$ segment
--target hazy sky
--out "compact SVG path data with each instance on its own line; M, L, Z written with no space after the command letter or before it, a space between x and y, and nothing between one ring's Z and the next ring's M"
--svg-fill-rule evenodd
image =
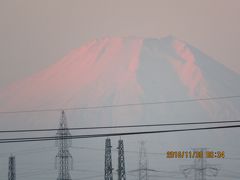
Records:
M236 71L240 72L240 63L239 58L240 44L240 27L239 23L240 9L240 0L170 0L55 0L0 0L0 88L12 82L27 76L57 61L69 52L71 49L79 47L86 42L93 39L105 36L122 36L161 37L167 35L173 35L180 39L184 40L200 49L207 54Z
M0 0L0 89L13 82L33 74L59 60L74 48L78 48L85 43L94 39L109 36L131 36L160 38L167 35L172 35L191 44L218 61L235 71L240 73L240 25L239 21L240 13L240 0ZM219 148L216 150L225 150L230 158L239 157L239 143L231 141L239 135L239 129L226 131L214 131L194 133L184 133L180 135L170 134L155 136L146 136L149 144L149 152L165 152L169 150L185 149L189 150L193 147L202 146L199 142L207 140L203 146ZM26 175L31 179L31 172L38 170L43 170L42 176L56 178L54 167L55 148L52 141L44 144L38 143L1 145L0 154L2 158L0 162L0 177L7 178L7 157L10 151L35 148L32 152L41 150L43 154L37 155L24 151L28 156L21 156L21 150L17 155L20 172L27 171ZM50 115L42 113L40 114L3 114L0 122L12 128L12 124L23 127L30 124L38 125L36 119L40 122L49 122L53 124L58 121L59 114ZM85 153L74 148L72 152L75 162L75 167L96 170L102 174L104 158L103 151L90 153L87 148ZM180 165L190 165L189 161L169 161L163 156L149 156L152 168L178 171ZM74 146L88 146L104 149L104 139L98 139L93 141L88 140L74 141ZM81 119L82 112L67 113L68 117L72 122L81 124L85 122L93 124L99 120L95 118L93 122L88 119ZM223 168L239 172L239 161L231 161L214 160L214 164L223 164ZM127 150L138 150L136 138L145 138L143 136L125 138ZM127 154L128 160L128 171L137 166L137 156ZM174 110L173 106L168 106L172 114L179 116L181 108ZM198 117L194 111L190 112L190 117ZM113 138L113 147L116 148L117 138ZM181 145L177 140L181 138L186 143ZM190 106L182 106L188 113ZM53 171L48 176L46 169ZM47 147L54 151L47 152ZM23 173L19 178L25 178ZM116 153L113 159L117 160ZM75 173L77 178L79 172ZM220 175L220 179L225 177ZM113 166L116 167L116 161Z

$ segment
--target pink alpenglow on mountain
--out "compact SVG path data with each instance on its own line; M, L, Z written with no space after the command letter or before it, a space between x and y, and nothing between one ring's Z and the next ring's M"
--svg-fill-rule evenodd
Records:
M190 45L184 42L171 37L165 37L160 39L144 38L105 38L90 42L78 49L75 49L61 60L47 68L21 81L14 83L0 92L0 111L57 108L80 107L126 104L162 101L203 98L233 95L239 94L240 90L240 80L239 75L235 73ZM177 118L184 110L184 113L193 113L197 111L209 117L234 117L239 115L238 110L240 106L239 101L200 101L189 104L173 105L160 105L136 106L128 108L112 108L110 117L121 120L122 115L127 114L130 118L138 120L142 119L145 120L149 118L158 119L167 114L174 114Z

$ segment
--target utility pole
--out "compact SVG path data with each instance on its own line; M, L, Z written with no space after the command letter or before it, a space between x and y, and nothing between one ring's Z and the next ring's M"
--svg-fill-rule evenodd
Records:
M197 148L199 149L194 149L195 152L202 152L203 156L204 157L196 158L194 160L194 164L192 165L183 166L181 170L186 178L192 174L194 175L194 180L206 180L207 178L207 176L217 176L218 170L218 168L214 165L207 164L207 161L205 156L206 148Z
M124 153L124 149L123 140L120 139L118 142L118 149L117 147L118 151L118 180L126 180L125 165Z
M148 180L148 161L146 151L145 145L144 141L142 141L140 142L139 157L139 180Z
M16 167L15 156L11 155L9 158L9 167L8 176L8 180L16 180Z
M71 137L71 135L69 130L67 124L66 116L64 111L62 111L59 125L59 129L58 129L56 134L57 136L56 145L58 148L58 152L56 156L55 165L56 169L58 169L58 176L57 180L71 180L71 177L69 172L73 167L73 160L71 155L69 151L69 147L71 147L71 139L68 137Z
M107 138L105 142L105 180L113 180L113 176L112 169L113 171L112 164L112 160L111 151L112 145L111 147L111 142L110 138Z

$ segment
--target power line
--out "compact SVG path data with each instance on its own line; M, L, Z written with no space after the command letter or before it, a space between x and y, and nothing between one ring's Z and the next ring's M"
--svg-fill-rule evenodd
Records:
M83 149L87 150L100 151L104 151L105 149L96 148L90 147L83 147L77 146L73 146L70 148L77 149ZM153 152L148 152L145 154L152 155L165 155L165 153ZM139 151L129 150L125 150L125 153L130 153L139 154ZM114 152L118 152L118 150L116 149L111 150Z
M146 102L140 103L130 103L126 104L108 105L98 106L80 107L61 108L37 109L28 110L10 111L0 111L1 114L8 114L21 113L25 113L42 112L48 112L57 111L61 111L64 109L65 111L76 110L83 110L96 109L113 108L126 107L133 106L150 105L167 104L186 103L200 101L220 100L229 99L240 98L240 95L231 95L233 96L228 96L210 97L206 98L188 99L184 99L165 101Z
M232 123L240 123L240 120L236 120L228 121L224 120L226 121L214 121L208 122L210 121L200 122L190 122L176 123L172 123L154 124L150 124L132 125L108 126L87 127L81 127L71 128L67 128L72 131L73 130L83 130L108 129L125 128L133 128L148 127L152 127L169 126L174 126L191 125L198 125L211 124L215 124ZM40 132L53 131L57 131L58 129L53 128L51 129L31 129L13 130L6 130L0 131L0 133L13 133L30 132Z
M101 177L103 177L103 175L101 174L94 176L82 177L78 178L80 179L75 179L75 178L72 180L76 180L87 179L93 179Z
M56 149L53 147L40 147L38 148L29 148L31 149L16 151L10 153L12 153L18 156L20 155L20 156L24 155L28 155L33 154L40 153L48 151L49 153L49 151L53 151ZM2 152L4 153L0 153L0 159L2 155L4 158L5 156L10 154L8 153L10 152Z
M66 139L73 139L92 138L102 137L119 136L137 135L144 134L155 134L160 133L179 132L196 131L205 130L224 129L235 128L239 128L240 126L240 125L232 125L230 126L224 126L206 127L196 128L178 129L163 130L153 131L138 131L132 132L114 133L106 133L98 134L80 135L75 135L67 137L63 137ZM8 143L25 142L42 141L46 141L55 140L59 137L55 136L51 136L47 137L42 137L24 138L18 138L4 139L0 139L0 143Z

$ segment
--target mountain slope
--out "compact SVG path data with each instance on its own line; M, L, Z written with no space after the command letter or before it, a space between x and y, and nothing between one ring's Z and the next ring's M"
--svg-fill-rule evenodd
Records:
M231 71L222 65L218 63L190 45L173 37L166 37L161 39L141 38L105 38L90 42L78 49L74 50L57 63L42 71L30 77L16 83L6 88L0 92L0 108L2 111L55 108L78 107L119 104L150 102L183 99L203 98L220 96L235 95L240 93L240 80L239 75ZM192 114L193 118L195 112L202 114L202 117L208 116L209 117L233 118L238 116L239 101L235 100L234 101L222 102L204 101L193 103L187 106L175 106L169 107L159 106L153 107L137 106L126 109L120 108L114 108L108 117L120 122L122 115L128 116L128 119L143 120L153 118L157 119L175 111L175 115L172 118L178 117L179 114L187 112Z

